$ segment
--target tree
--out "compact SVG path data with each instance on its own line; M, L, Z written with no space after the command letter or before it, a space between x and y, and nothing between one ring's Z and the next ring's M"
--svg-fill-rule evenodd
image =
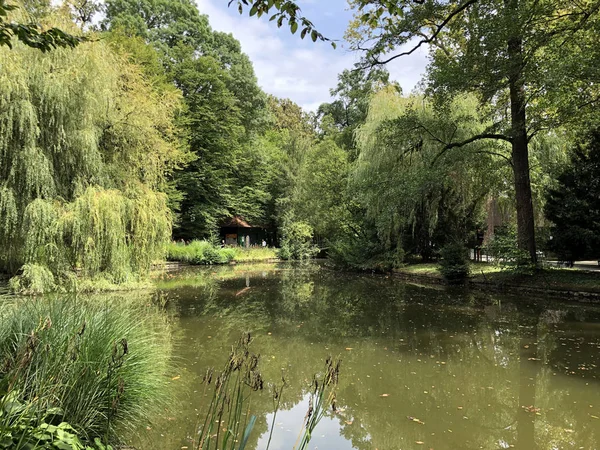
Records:
M364 52L366 66L381 65L414 52L421 47L429 46L432 59L428 76L429 91L442 101L461 92L472 92L477 94L492 120L492 124L480 133L460 141L453 139L446 142L444 150L461 147L477 140L500 140L510 144L515 190L519 247L528 251L532 261L536 259L534 220L530 180L529 142L540 131L568 120L568 112L572 107L564 96L560 102L550 93L566 73L575 75L567 88L563 87L560 92L574 100L578 97L577 105L589 107L597 101L595 87L577 88L597 78L597 71L593 66L597 53L589 48L589 40L597 23L600 2L569 3L551 0L544 2L529 0L463 0L459 2L392 0L377 1L354 0L358 15L348 34L355 48ZM390 55L393 50L408 45L406 50ZM573 72L575 59L580 68ZM569 90L577 92L574 96Z
M330 115L339 133L335 140L341 147L355 155L354 131L366 120L370 98L378 90L390 84L388 71L383 68L378 68L368 72L360 69L350 70L344 70L338 77L338 83L336 88L330 90L330 95L336 99L332 102L319 105L318 115L323 116ZM401 91L401 87L397 86L397 90Z
M372 99L365 124L358 128L356 135L359 156L351 180L360 202L365 207L366 217L372 221L380 248L385 251L403 249L409 253L421 255L425 259L431 258L445 244L457 241L467 244L470 231L474 229L479 218L481 209L487 196L495 187L503 184L503 171L507 158L494 142L477 141L466 145L463 152L439 153L443 141L453 138L462 139L485 128L477 111L477 100L472 96L457 97L444 111L438 110L432 102L419 96L403 97L391 86L377 93Z
M174 114L180 103L180 95L172 91L157 91L145 79L138 68L103 41L78 46L75 50L60 49L44 54L20 44L12 50L0 49L0 64L4 69L0 75L0 109L4 112L0 118L0 225L0 270L14 275L23 266L23 276L43 275L52 282L73 279L74 271L79 270L89 278L102 277L117 283L133 280L147 272L154 261L163 257L164 246L170 238L172 220L163 191L170 173L185 159L174 132ZM22 280L17 283L23 289L30 280Z
M244 12L244 7L250 6L249 15L260 17L264 14L269 14L273 10L277 11L270 16L270 21L275 21L280 29L285 22L289 26L291 33L294 34L301 28L300 36L303 40L308 34L314 43L318 40L332 43L330 44L335 48L336 44L328 38L324 36L317 30L312 22L301 14L301 10L295 1L289 0L229 0L228 5L237 4L240 14Z
M600 131L595 130L590 133L587 144L576 147L572 155L571 164L558 178L556 187L548 192L545 210L547 218L553 222L552 235L552 247L559 255L562 260L571 262L586 257L600 258Z
M600 99L597 89L599 53L594 43L600 10L600 1L564 3L558 0L463 0L456 2L441 0L352 0L358 15L346 34L355 49L364 52L365 68L384 65L400 57L411 54L423 47L429 47L432 59L428 76L429 92L435 95L441 103L457 93L472 92L478 95L491 120L491 125L485 130L462 141L451 140L445 143L444 151L461 147L478 140L500 140L510 144L515 190L519 247L528 252L532 261L536 260L534 217L530 182L529 141L542 130L568 122L587 114ZM283 8L283 2L238 0L238 3L253 4L253 9L268 12L270 7L289 20L299 14L295 4Z
M213 31L206 16L201 14L191 0L167 0L139 2L131 0L109 0L102 28L141 37L157 50L167 77L182 92L186 107L181 115L180 126L184 131L190 150L195 156L194 161L176 175L176 184L183 197L171 203L179 209L179 218L175 231L175 237L189 239L206 237L217 228L219 220L231 215L240 215L252 223L264 223L270 196L267 186L271 176L265 176L269 166L265 159L268 152L260 146L265 142L259 138L268 124L266 96L259 87L250 60L241 50L241 45L232 35Z
M15 37L21 42L27 46L41 50L43 52L62 47L68 47L73 48L82 42L87 41L86 37L69 34L56 27L52 27L45 29L40 25L35 23L14 22L9 19L9 13L16 10L18 7L9 3L5 0L0 0L0 47L3 46L13 47L12 38Z

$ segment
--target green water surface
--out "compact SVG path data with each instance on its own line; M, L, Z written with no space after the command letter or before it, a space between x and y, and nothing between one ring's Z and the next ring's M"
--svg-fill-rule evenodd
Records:
M571 449L600 449L600 308L588 306L466 290L417 286L387 277L343 274L314 266L241 266L216 269L192 269L164 275L158 294L173 315L179 337L176 357L179 368L171 377L178 393L164 415L148 426L133 443L139 448L153 450L193 448L194 434L211 395L201 381L208 367L220 368L243 331L253 335L252 351L261 354L260 365L266 388L251 399L251 414L258 416L250 442L252 449L265 449L274 412L272 385L281 381L282 370L288 383L275 422L270 449L293 449L307 409L313 374L320 372L327 355L343 359L337 395L338 412L329 411L315 430L310 449Z

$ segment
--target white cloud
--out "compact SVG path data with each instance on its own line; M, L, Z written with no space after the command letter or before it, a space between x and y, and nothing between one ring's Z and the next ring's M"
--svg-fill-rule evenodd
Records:
M316 110L319 104L330 100L329 90L337 84L337 75L345 69L353 67L359 56L340 48L334 51L329 44L320 42L314 43L308 39L304 42L297 36L290 36L287 28L278 29L274 23L238 14L236 9L223 9L224 0L196 0L201 13L208 14L213 29L231 33L241 42L242 50L251 58L260 85L265 91L278 97L289 98L308 110ZM425 52L418 52L414 55L397 60L388 67L393 78L401 84L405 92L409 92L419 80L425 66Z

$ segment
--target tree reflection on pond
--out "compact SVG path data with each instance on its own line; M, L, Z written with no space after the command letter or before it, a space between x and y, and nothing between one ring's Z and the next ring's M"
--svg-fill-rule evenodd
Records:
M378 276L347 275L312 267L262 265L186 272L165 281L160 292L175 315L182 336L177 356L181 362L181 393L163 419L141 434L142 448L162 449L188 447L206 398L199 381L208 366L220 367L240 333L248 330L254 336L253 351L261 354L261 370L265 381L278 382L284 369L287 382L270 449L292 449L304 417L310 382L328 355L340 355L343 361L337 398L339 412L329 414L317 428L310 448L361 449L494 449L503 448L540 449L600 448L600 399L598 358L600 345L600 308L462 290L421 287ZM251 411L258 417L249 448L264 449L274 408L270 391L252 398Z

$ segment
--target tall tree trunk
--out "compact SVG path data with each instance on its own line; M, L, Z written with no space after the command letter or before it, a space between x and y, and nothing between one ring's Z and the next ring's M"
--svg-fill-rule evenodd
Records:
M510 95L512 138L512 158L515 188L517 216L517 224L518 244L519 248L528 252L532 262L536 262L537 258L536 251L534 217L530 179L530 171L528 155L528 142L526 120L526 113L525 88L523 76L524 64L522 46L522 38L518 35L519 27L518 10L519 0L505 0L505 5L509 14L517 16L512 23L515 27L515 32L508 40L509 89Z

